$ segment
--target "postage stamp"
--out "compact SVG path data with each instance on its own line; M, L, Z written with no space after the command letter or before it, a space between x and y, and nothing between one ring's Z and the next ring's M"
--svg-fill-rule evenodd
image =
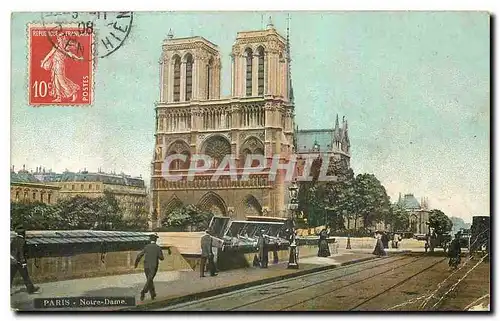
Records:
M50 26L36 25L29 25L29 72L29 104L33 106L56 105L91 105L93 100L93 32L74 25L54 25Z

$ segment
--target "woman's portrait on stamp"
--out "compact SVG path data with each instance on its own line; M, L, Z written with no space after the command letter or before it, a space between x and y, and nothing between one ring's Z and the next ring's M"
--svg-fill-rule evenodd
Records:
M41 62L41 67L46 70L51 72L51 88L48 94L54 98L53 102L60 102L64 99L70 98L73 103L77 98L77 94L80 89L80 86L76 84L66 76L65 67L65 60L69 57L78 60L83 60L83 56L78 56L71 52L71 49L75 47L74 43L68 39L64 32L58 32L56 41L58 46L52 47L50 51Z

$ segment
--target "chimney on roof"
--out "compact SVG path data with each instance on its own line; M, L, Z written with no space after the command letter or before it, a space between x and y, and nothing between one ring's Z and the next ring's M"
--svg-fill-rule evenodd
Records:
M23 171L25 171L25 164L23 164Z

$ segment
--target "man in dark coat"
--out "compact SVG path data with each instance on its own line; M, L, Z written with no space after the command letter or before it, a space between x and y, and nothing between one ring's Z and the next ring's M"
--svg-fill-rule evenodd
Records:
M259 251L259 255L260 263L261 268L267 268L268 266L268 262L269 258L268 255L269 247L267 243L265 234L266 230L262 229L260 234L257 245Z
M22 226L17 226L15 229L16 235L11 241L11 283L10 281L11 287L15 275L19 272L22 277L26 287L29 294L33 294L39 292L39 287L33 285L28 273L26 256L25 254L26 248L25 231Z
M158 236L153 233L150 237L150 243L146 245L142 251L137 255L135 262L135 267L136 269L142 257L144 256L144 272L146 276L146 282L141 292L140 300L143 301L146 293L149 292L152 299L155 300L156 294L154 284L154 278L158 270L159 260L164 260L163 253L161 247L156 244Z
M381 239L383 246L384 249L388 249L389 247L389 238L387 234L388 233L382 232L381 233Z
M454 238L452 242L451 242L448 250L449 262L449 267L456 269L460 263L460 259L461 249L460 242L461 234L457 233Z
M214 256L212 250L213 243L212 242L212 238L208 229L201 239L201 252L200 273L200 277L204 277L205 267L208 262L208 267L211 276L216 276L217 274L215 270Z

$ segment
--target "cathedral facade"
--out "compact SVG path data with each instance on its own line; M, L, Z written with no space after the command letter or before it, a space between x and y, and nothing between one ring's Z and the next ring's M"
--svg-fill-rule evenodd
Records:
M203 37L175 38L171 32L163 42L160 64L160 100L155 105L156 117L155 150L152 165L151 187L152 227L158 227L166 216L176 207L193 204L214 214L243 219L248 215L263 215L284 216L287 193L286 183L280 175L273 181L268 180L268 168L251 175L249 180L232 180L224 175L214 182L212 178L216 168L198 174L191 180L187 179L190 156L197 154L209 155L218 165L227 154L231 156L239 171L244 170L246 154L263 155L268 161L275 155L286 161L293 152L294 130L294 116L293 93L291 89L289 43L270 22L265 30L238 32L231 53L232 80L230 97L221 98L221 55L218 47ZM169 163L168 172L182 177L178 182L165 179L165 157L175 154L185 155L188 161Z
M347 122L343 118L341 126L337 118L334 130L298 130L295 125L294 114L294 100L291 73L290 45L288 31L286 38L279 34L270 21L265 30L238 32L231 53L231 96L225 98L221 97L221 54L218 47L203 37L175 38L171 31L163 42L160 63L160 98L155 107L156 117L155 147L151 170L151 207L152 229L161 226L163 220L176 208L192 204L205 211L242 220L251 215L287 216L288 188L289 181L283 172L278 172L274 180L269 180L270 162L276 158L283 164L295 156L299 165L305 154L327 155L349 166L350 146L347 130ZM252 173L247 180L235 180L223 175L216 180L212 179L217 167L228 154L236 166L239 175L246 169L255 165L245 163L248 154L263 156L267 163L261 171ZM206 155L215 161L212 168L189 179L190 160L195 155ZM167 157L178 154L184 155L187 161L164 162ZM169 174L179 176L181 180L171 181L164 176L167 169Z

